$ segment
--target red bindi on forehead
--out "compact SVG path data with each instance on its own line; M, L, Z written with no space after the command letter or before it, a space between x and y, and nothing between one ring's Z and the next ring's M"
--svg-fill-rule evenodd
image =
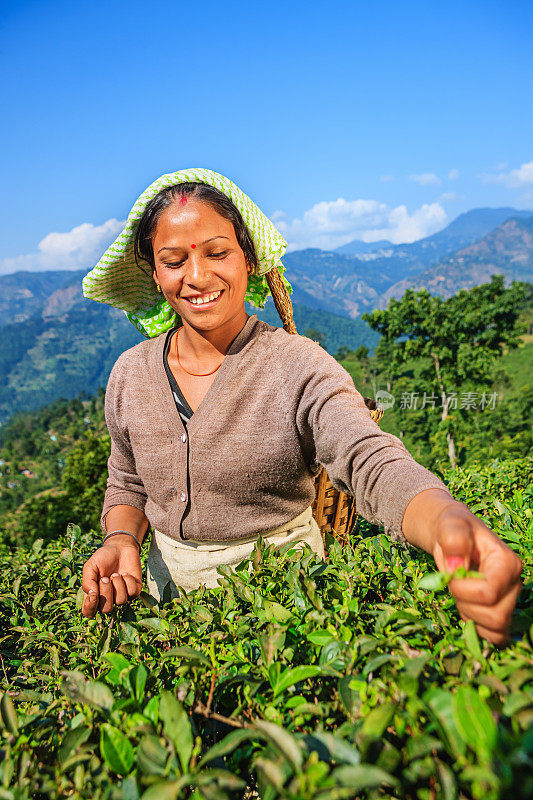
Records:
M185 196L181 196L180 200L180 204L185 205L187 202L187 198Z
M197 245L193 243L192 245L191 243L191 248L194 249L195 249Z

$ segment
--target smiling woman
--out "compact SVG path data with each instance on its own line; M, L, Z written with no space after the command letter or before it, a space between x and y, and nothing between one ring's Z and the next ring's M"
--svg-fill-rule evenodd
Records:
M358 512L372 522L382 523L392 539L410 542L432 553L440 569L477 566L486 580L450 583L462 616L474 619L481 634L494 641L504 640L520 586L521 561L486 525L452 497L442 481L415 461L398 438L379 429L347 371L315 342L247 315L244 303L252 283L268 272L283 273L280 258L287 244L257 206L228 179L207 170L187 170L160 177L136 202L123 232L84 281L84 294L124 309L131 320L151 337L123 353L112 368L106 391L105 410L111 441L108 479L101 517L104 543L88 561L83 571L84 615L93 617L99 607L105 613L140 593L142 578L139 551L143 537L152 529L147 565L148 588L159 599L167 586L171 592L217 586L219 566L234 567L250 556L259 535L276 547L307 545L319 555L324 555L321 533L312 513L316 478L323 465L335 489L354 496Z

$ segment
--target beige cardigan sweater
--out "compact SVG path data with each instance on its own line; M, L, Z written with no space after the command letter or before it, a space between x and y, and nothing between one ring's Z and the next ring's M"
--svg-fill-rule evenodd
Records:
M173 538L196 540L240 540L281 525L299 515L314 500L314 479L323 464L335 488L354 495L358 511L369 521L382 524L393 540L404 540L401 526L404 512L412 497L426 488L448 489L443 482L414 459L397 436L382 431L372 419L348 372L316 342L260 321L254 313L233 340L209 390L185 428L177 410L163 362L163 348L170 331L140 343L122 353L112 368L105 395L105 416L111 439L108 480L100 522L105 533L105 516L113 505L128 504L144 511L152 527Z

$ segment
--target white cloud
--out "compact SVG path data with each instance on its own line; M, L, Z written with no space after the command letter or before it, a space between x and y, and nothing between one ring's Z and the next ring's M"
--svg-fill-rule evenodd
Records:
M452 201L458 198L455 192L445 192L440 195L439 200L448 201Z
M304 213L302 217L291 220L278 220L275 224L287 241L291 250L313 247L329 250L341 246L355 239L371 243L383 239L396 243L412 242L436 232L444 227L447 221L445 209L437 202L423 205L410 214L404 204L394 208L374 200L358 200L350 201L340 198L334 201L325 201L318 203Z
M380 181L383 182L391 182L394 180L394 176L390 174L384 174L380 176Z
M15 257L0 259L0 274L7 274L20 270L35 271L52 270L89 269L96 264L107 248L114 240L126 223L113 218L98 226L91 223L83 223L66 232L51 232L39 242L37 252L21 255Z
M452 168L448 174L448 178L451 180L457 180L459 176L459 172L457 168Z
M514 169L508 172L483 173L478 176L486 183L496 183L503 184L509 188L520 188L533 186L533 159L532 161L523 163L518 169Z
M437 185L441 183L440 178L436 174L432 173L423 173L421 174L411 174L408 178L412 181L420 184L421 185Z

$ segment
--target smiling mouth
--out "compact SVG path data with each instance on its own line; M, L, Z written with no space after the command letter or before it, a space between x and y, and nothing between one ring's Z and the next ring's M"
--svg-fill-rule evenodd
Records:
M224 290L220 290L216 296L211 300L205 300L200 297L200 301L193 302L191 298L184 297L183 299L192 307L201 309L213 307L219 300ZM211 295L206 295L207 298ZM215 294L214 292L210 294Z

